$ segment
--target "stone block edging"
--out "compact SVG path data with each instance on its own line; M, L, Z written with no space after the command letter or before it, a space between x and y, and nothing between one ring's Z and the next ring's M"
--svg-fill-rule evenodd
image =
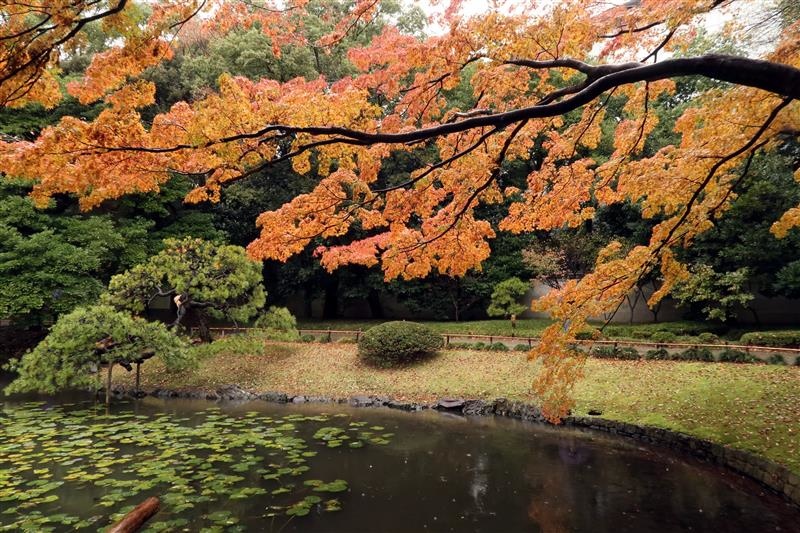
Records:
M800 477L787 468L756 454L728 447L686 434L651 426L643 426L591 416L569 416L563 420L564 426L583 428L621 436L668 448L726 468L756 481L800 508ZM117 387L112 392L117 396L199 399L218 401L245 401L260 400L275 403L314 403L345 404L356 407L383 407L407 411L434 409L471 416L501 416L550 425L536 406L503 398L491 400L452 398L443 398L433 403L421 403L396 400L388 396L360 395L344 398L310 395L296 395L273 391L258 393L250 392L236 385L227 385L214 390L188 390L156 389L136 391Z

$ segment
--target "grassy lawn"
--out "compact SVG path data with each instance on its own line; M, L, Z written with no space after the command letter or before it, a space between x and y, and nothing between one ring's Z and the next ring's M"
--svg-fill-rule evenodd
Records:
M655 361L623 361L588 359L586 377L576 388L576 414L584 414L591 409L600 410L604 418L676 430L760 454L800 472L800 367ZM456 396L491 399L501 397L536 403L528 389L536 367L527 361L524 353L499 353L476 351L446 351L431 360L409 368L380 370L360 364L353 344L269 344L262 355L236 355L220 352L203 360L197 370L167 374L155 358L142 365L143 383L146 387L213 389L221 385L234 383L251 390L340 397L362 394L388 395L401 400L431 401L444 396ZM131 383L131 375L120 369L115 381Z

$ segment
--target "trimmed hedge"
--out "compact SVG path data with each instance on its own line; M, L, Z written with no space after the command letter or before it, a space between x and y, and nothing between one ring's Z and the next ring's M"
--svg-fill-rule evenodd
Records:
M586 327L576 333L575 338L578 340L594 340L602 338L602 332L598 328L590 327Z
M441 336L422 324L404 321L393 321L384 323L373 327L366 331L358 342L358 353L361 359L371 364L383 367L391 367L411 363L435 353L438 349L442 348L443 340Z
M650 339L652 342L659 343L669 343L674 342L677 338L677 334L667 331L656 331L651 334Z
M759 359L752 355L744 351L727 348L721 352L718 359L720 362L743 363L752 363L759 362Z
M669 352L663 348L648 350L645 355L645 359L652 360L669 360L670 356Z
M767 364L774 365L785 365L787 364L785 358L780 354L773 354L767 359Z
M702 361L709 362L713 362L714 358L712 352L707 348L693 347L674 355L676 360Z
M612 359L635 360L640 359L640 355L636 349L629 347L600 346L592 349L590 353L592 357L608 359Z
M740 343L745 345L768 346L775 347L800 348L800 330L780 330L768 332L752 332L743 334L740 338Z
M488 350L493 351L500 351L504 352L509 351L509 349L504 343L500 342L496 342L494 343L493 343L488 346Z
M709 332L704 332L697 335L697 337L701 343L709 344L713 344L719 342L719 337L713 333Z

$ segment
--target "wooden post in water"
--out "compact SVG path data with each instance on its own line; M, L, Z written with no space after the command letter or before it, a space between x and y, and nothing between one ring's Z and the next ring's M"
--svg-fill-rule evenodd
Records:
M118 522L109 529L106 533L134 533L140 530L145 523L149 519L158 512L160 504L159 498L154 497L150 497L127 514L122 520Z
M105 401L106 399L106 405L110 405L111 388L112 380L112 375L114 363L113 361L110 361L108 365L108 371L107 375Z
M137 396L138 396L140 389L140 370L141 362L137 362L136 365L135 387L135 392Z

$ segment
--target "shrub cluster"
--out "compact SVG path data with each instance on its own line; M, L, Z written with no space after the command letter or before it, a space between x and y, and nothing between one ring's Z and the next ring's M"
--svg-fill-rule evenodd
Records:
M196 345L192 349L198 359L213 357L220 355L247 356L263 356L268 354L267 341L272 340L262 331L248 331L250 332L225 336L214 340L213 342Z
M715 360L710 349L703 347L692 347L673 355L672 359L676 360L712 362Z
M743 363L750 363L759 362L759 359L745 351L727 348L721 352L718 359L720 362Z
M621 338L652 339L653 335L662 332L671 333L676 336L698 336L708 332L712 334L721 332L720 326L711 323L695 322L682 322L659 323L633 326L621 325L610 325L606 327L604 331L607 336ZM659 342L668 342L666 341L656 341Z
M513 350L504 343L500 342L488 343L483 342L469 343L450 342L448 346L449 349L476 350L479 351L494 351L505 352ZM516 351L522 351L524 346L524 351L528 351L530 349L527 344L519 344L512 349Z
M669 353L666 349L662 348L658 348L656 349L648 350L645 355L645 359L652 360L669 360L671 357Z
M255 324L256 327L263 330L263 334L270 340L283 341L296 341L300 339L297 327L296 319L287 308L271 306L267 311L259 317Z
M596 346L589 352L591 356L606 359L612 359L635 360L640 358L640 354L635 348L629 347L607 346Z
M761 332L752 332L743 334L740 338L740 343L746 345L768 346L777 347L800 348L800 330L777 330L779 331Z
M787 364L785 358L780 354L773 354L767 359L767 364L774 365L785 365Z
M599 339L603 336L601 332L598 328L590 327L586 327L576 333L575 338L578 340L594 340Z
M719 338L716 334L709 332L704 332L697 335L698 340L702 343L707 344L711 344L719 342Z
M677 334L667 331L656 331L651 334L650 339L652 342L661 343L669 343L674 342L677 338Z
M383 367L391 367L411 363L425 357L433 354L442 347L443 341L441 336L422 324L403 321L395 321L385 323L372 327L361 336L358 346L358 352L361 359L371 364Z

